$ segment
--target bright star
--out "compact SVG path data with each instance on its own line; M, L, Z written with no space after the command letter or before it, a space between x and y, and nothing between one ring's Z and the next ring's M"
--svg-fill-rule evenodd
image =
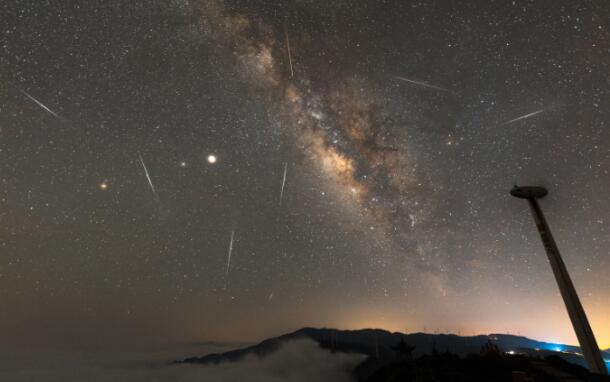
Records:
M208 163L212 164L216 163L217 159L218 158L214 155L209 155L207 158Z

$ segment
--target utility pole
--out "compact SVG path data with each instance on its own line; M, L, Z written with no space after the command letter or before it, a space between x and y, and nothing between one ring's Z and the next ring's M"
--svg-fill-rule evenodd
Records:
M527 200L529 205L549 260L553 272L577 337L582 352L591 372L599 374L607 375L608 373L606 366L585 313L561 256L542 211L537 200L546 196L548 192L545 188L541 187L530 186L522 187L515 186L510 192L512 196Z

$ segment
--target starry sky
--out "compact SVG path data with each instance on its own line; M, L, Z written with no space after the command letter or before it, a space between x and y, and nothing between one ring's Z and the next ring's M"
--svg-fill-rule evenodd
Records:
M177 342L254 340L307 326L350 328L378 327L399 331L474 333L507 332L575 344L575 337L526 203L507 194L514 184L543 184L551 192L542 205L601 346L610 347L610 137L610 33L610 7L602 1L436 1L206 0L67 2L8 0L0 5L0 297L0 339L18 346L92 347Z

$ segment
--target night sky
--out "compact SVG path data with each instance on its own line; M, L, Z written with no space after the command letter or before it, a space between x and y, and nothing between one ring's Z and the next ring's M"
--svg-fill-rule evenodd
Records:
M207 0L68 2L7 0L0 5L0 340L20 346L91 347L175 342L255 340L308 326L471 333L508 332L545 340L577 342L526 203L507 194L513 184L543 184L551 192L542 204L601 347L610 347L610 32L610 8L605 1L488 1Z

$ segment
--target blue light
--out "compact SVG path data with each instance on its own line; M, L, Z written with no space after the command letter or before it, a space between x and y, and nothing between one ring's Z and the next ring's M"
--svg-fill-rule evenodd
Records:
M541 349L545 350L558 352L562 352L565 350L565 346L561 345L563 344L553 343L549 343L542 346Z

